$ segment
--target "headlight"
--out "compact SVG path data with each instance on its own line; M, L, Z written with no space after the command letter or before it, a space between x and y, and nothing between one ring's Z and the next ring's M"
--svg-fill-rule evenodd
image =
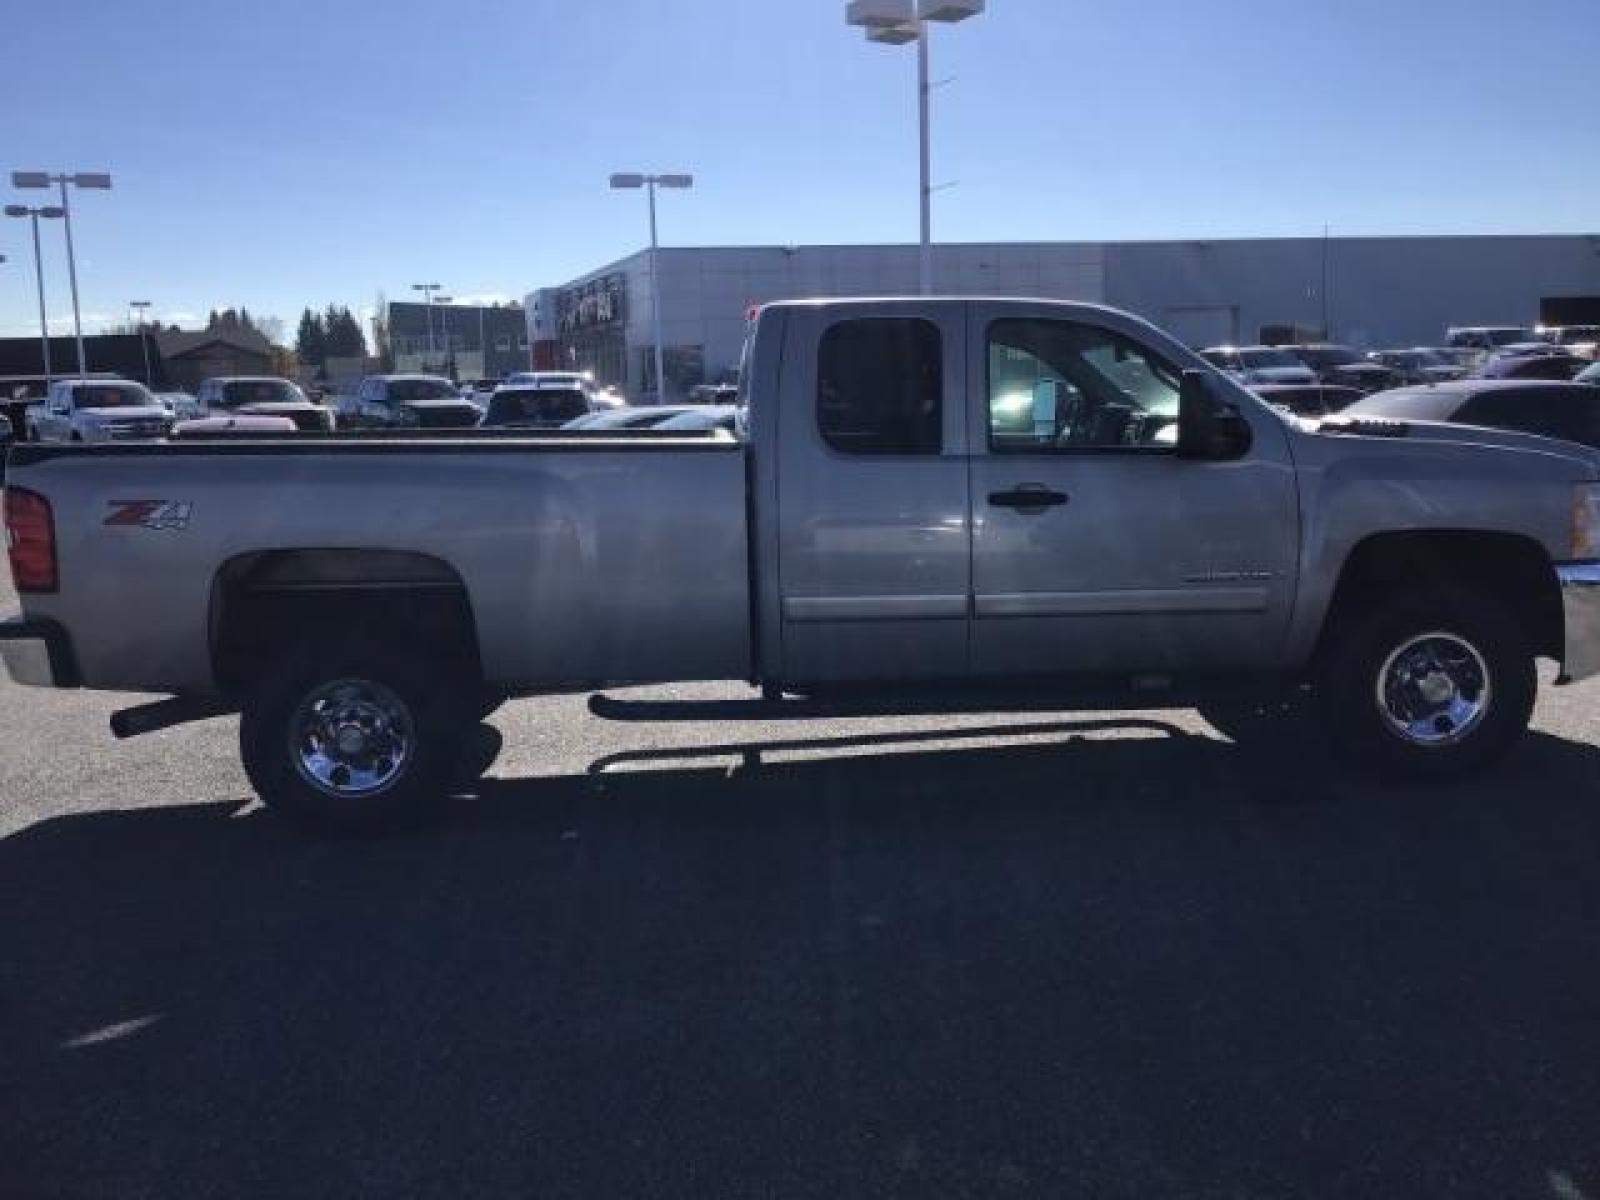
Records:
M1574 486L1572 512L1572 558L1576 560L1600 559L1600 484L1582 484Z

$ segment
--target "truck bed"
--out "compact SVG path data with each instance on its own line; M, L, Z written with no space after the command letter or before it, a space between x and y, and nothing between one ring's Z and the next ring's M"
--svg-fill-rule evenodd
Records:
M745 678L751 658L744 446L708 436L511 435L486 433L270 438L95 446L29 445L14 449L9 483L45 495L54 512L61 582L58 592L25 597L26 613L70 628L78 671L85 686L195 693L215 689L210 648L194 631L215 626L217 593L226 570L243 556L282 550L391 551L439 562L464 588L488 682L527 689L683 678Z

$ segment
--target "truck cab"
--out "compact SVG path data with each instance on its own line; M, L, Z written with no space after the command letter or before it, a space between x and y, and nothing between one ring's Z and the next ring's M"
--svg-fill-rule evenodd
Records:
M1118 313L1021 301L920 301L769 305L761 319L786 322L783 345L815 350L785 354L776 380L758 360L752 392L784 401L751 406L752 439L774 457L777 469L757 479L758 575L782 584L764 589L766 659L793 685L896 678L988 679L1081 672L1265 665L1282 646L1291 614L1299 539L1294 478L1285 425L1259 405L1232 412L1236 440L1205 458L1178 437L1186 352Z

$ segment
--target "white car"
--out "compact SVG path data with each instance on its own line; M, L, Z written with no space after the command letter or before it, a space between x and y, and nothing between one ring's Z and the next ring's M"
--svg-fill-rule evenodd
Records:
M220 435L289 434L297 432L299 428L294 420L285 416L259 415L239 415L235 416L209 416L191 420L180 421L173 427L172 434L173 438L216 436Z
M156 392L156 398L177 421L188 421L198 419L204 415L204 411L198 400L190 393L179 391Z
M159 439L167 436L173 424L173 414L142 384L127 380L71 379L54 382L44 404L29 410L34 437L45 442L97 442Z
M1290 351L1277 347L1260 345L1243 347L1221 346L1200 350L1202 357L1246 385L1267 384L1314 384L1318 382L1315 372Z

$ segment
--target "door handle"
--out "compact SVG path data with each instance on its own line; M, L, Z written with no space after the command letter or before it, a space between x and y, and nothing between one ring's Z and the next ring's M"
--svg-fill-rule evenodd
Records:
M991 506L1011 508L1025 515L1039 515L1051 507L1062 506L1069 502L1068 495L1053 490L1040 483L1017 484L1012 490L992 492L987 499Z

